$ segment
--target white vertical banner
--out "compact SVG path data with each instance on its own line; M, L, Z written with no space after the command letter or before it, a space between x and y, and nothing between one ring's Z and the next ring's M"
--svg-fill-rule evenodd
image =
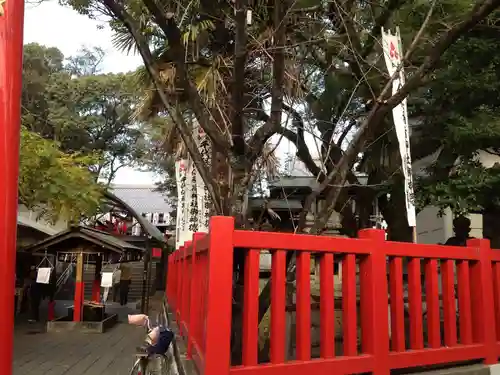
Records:
M176 229L176 250L184 243L185 233L187 227L187 223L188 219L186 213L187 215L186 205L186 192L187 186L186 186L188 161L184 159L176 161L175 165L176 177L176 181L178 196L177 208Z
M198 172L196 184L198 205L198 232L208 232L211 204L211 196L200 174ZM194 138L200 151L204 163L209 171L211 170L211 146L210 141L203 129L199 125L195 127Z
M187 193L186 191L187 206L188 214L187 212L188 221L188 225L186 234L187 238L186 237L185 241L193 240L192 239L193 234L198 231L198 210L197 187L196 185L197 181L197 170L192 159L190 157L189 159L187 175Z
M412 162L410 148L409 126L407 110L407 101L406 97L402 102L393 109L393 114L394 124L398 140L402 164L403 173L405 181L405 189L406 207L408 224L411 228L416 226L416 217L414 201L413 179L412 172ZM385 31L382 27L382 41L384 57L389 76L393 76L396 72L402 61L403 56L402 51L402 47L399 29L395 35L392 35L390 31ZM393 80L392 93L393 95L405 84L405 78L404 69L401 67L396 78Z

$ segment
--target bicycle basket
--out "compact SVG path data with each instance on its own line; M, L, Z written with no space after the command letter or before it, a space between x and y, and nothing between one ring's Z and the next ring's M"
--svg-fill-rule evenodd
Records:
M169 329L164 327L160 327L158 339L156 343L148 347L148 354L153 355L151 354L163 355L167 352L170 345L174 337L174 332Z

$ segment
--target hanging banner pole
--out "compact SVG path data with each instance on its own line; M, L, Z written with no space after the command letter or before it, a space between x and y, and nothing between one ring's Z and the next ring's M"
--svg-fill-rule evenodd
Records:
M12 375L13 347L14 306L17 219L18 197L19 150L20 128L20 113L22 78L24 0L0 0L0 161L0 175L4 181L0 188L0 227L2 231L0 238L0 319L3 323L0 327L0 362L3 366L2 373L6 375Z
M411 156L410 145L409 125L407 109L407 99L405 98L400 104L393 108L393 118L400 151L401 163L404 179L404 185L406 209L408 225L413 228L413 242L417 243L416 220L416 215L414 201L412 162ZM399 28L394 36L390 31L385 31L382 27L382 42L384 58L389 76L397 75L393 81L392 86L392 94L394 95L405 83L405 77L404 70L402 66L403 52Z

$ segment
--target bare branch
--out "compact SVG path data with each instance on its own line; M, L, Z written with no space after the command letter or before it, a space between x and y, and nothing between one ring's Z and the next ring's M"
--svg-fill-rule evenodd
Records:
M203 103L197 90L189 80L185 60L185 49L181 39L181 33L174 19L174 13L168 13L164 14L163 10L159 8L155 0L144 0L144 3L165 35L168 41L169 47L176 65L176 73L182 87L185 91L189 102L199 124L210 138L215 146L227 154L231 144L223 136L224 132L214 123L215 116Z
M242 115L244 107L245 70L245 66L247 58L247 45L246 22L246 0L235 0L235 14L236 29L235 36L235 57L233 78L231 94L232 96L232 113L231 120L233 145L236 155L245 155L244 125Z
M281 125L283 101L283 94L285 71L285 57L284 48L286 41L286 26L283 20L285 12L283 10L283 1L275 0L274 5L274 22L275 34L274 38L275 46L273 50L273 84L271 92L271 108L269 120L257 130L249 142L249 150L250 154L249 158L251 166L261 153L264 146L268 139L280 129Z
M422 85L427 74L434 70L444 52L460 37L493 11L500 6L500 0L485 0L481 6L477 6L460 22L440 37L438 41L428 54L427 58L417 71L399 91L387 100L384 99L388 94L393 81L401 67L396 72L387 83L367 117L360 127L349 147L338 164L316 191L311 193L306 200L299 225L300 229L305 223L305 216L316 198L328 185L341 186L345 183L347 175L368 137L370 132L376 129L390 110L403 101L410 92ZM316 217L311 233L320 231L332 213L342 188L335 187L331 189L326 198L328 203ZM407 52L401 65L409 58L415 49L426 25L425 21Z
M152 56L148 45L144 37L139 30L134 20L121 4L119 4L113 0L102 0L113 15L124 24L135 40L138 49L143 59L145 66L155 85L159 95L181 136L181 137L187 148L199 173L208 189L213 201L216 212L222 213L222 208L219 203L220 201L218 192L212 180L200 153L192 137L192 130L189 125L185 122L182 116L178 116L178 110L171 105L163 89L162 83L159 77L159 70Z
M386 25L394 11L396 10L409 0L388 0L385 7L375 20L375 22L371 30L368 35L369 37L362 49L360 55L362 59L365 59L373 50L379 37L381 36L381 28L386 26Z

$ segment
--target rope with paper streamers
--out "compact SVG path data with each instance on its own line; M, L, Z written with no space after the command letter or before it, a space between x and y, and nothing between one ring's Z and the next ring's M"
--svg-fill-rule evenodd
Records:
M113 285L112 283L111 287L104 287L103 297L102 298L102 302L103 304L106 303L109 295L109 291L112 287ZM113 277L117 271L119 265L123 258L124 254L122 253L118 261L118 263L114 268L112 272L111 271L112 275L111 280L113 280ZM104 266L103 268L112 263L110 262L112 261L108 261ZM101 272L101 281L103 280L102 276L104 273L105 272Z

